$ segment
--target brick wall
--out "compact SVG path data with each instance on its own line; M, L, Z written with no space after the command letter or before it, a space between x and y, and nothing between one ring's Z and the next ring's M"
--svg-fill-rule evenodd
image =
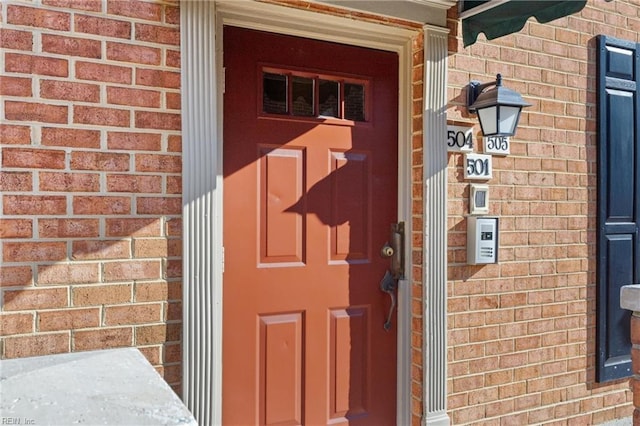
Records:
M632 415L632 397L627 379L603 385L595 382L596 270L596 63L595 36L600 33L639 42L640 5L631 1L589 1L583 12L543 25L531 19L519 33L487 42L482 35L476 44L464 49L454 10L450 10L449 79L449 124L475 125L475 136L480 136L476 118L467 117L462 89L471 79L489 81L502 72L504 85L521 93L533 106L525 110L508 157L493 157L494 176L490 181L490 214L501 217L500 265L466 266L466 220L469 184L463 180L462 154L449 155L449 383L449 408L453 424L551 424L595 424Z
M174 386L180 382L180 311L181 276L179 62L178 9L175 2L90 0L11 1L2 4L0 106L2 151L0 177L0 261L2 357L8 358L78 350L137 345ZM632 398L627 380L602 385L595 382L595 68L594 35L601 33L638 41L640 7L631 0L610 2L590 1L583 12L545 25L531 20L520 33L463 48L455 9L450 10L449 124L478 125L464 113L462 88L472 79L487 81L502 73L505 85L522 93L534 105L525 112L508 157L494 158L490 213L501 217L501 264L485 266L466 266L466 220L469 184L463 181L462 155L449 154L449 413L454 424L593 424L632 415ZM413 284L413 421L418 425L422 416L422 238L422 156L422 109L423 39L418 33L413 44L413 144L414 250L412 254ZM413 24L301 1L286 1L286 6L418 29Z
M1 168L0 173L0 283L2 302L0 317L1 356L9 358L137 345L171 385L180 384L181 257L181 182L179 10L176 2L91 0L3 1L1 12L0 46L1 50L0 113Z

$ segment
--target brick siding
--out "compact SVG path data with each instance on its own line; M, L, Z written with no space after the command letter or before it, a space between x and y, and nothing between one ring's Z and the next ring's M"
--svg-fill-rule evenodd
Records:
M627 379L601 385L595 381L596 291L596 35L603 34L640 42L637 31L629 30L640 28L640 6L633 2L589 1L584 11L543 25L531 19L519 33L487 42L482 34L477 43L464 49L455 10L450 10L448 113L449 124L474 125L476 140L481 141L477 120L465 113L463 88L471 80L490 81L501 72L504 85L521 93L533 106L524 111L508 157L493 157L493 177L490 181L490 214L500 216L500 265L466 266L466 215L468 211L469 183L463 180L462 154L449 154L449 270L449 336L448 407L453 424L596 424L633 415L632 398Z
M0 40L2 63L0 86L1 105L0 234L1 239L0 264L2 358L9 358L136 345L171 385L178 390L181 379L180 352L181 305L181 188L179 7L177 1L42 0L2 2Z
M42 0L35 2L2 2L0 40L3 64L0 73L2 161L0 173L0 261L2 357L6 358L136 345L172 385L180 384L181 252L181 179L179 11L176 2L91 0ZM448 124L473 125L478 140L477 119L465 115L463 87L472 79L487 81L502 73L505 85L520 92L533 106L524 113L508 157L494 157L490 213L501 217L501 261L499 265L467 266L465 250L469 184L463 180L462 155L449 154L449 295L448 408L453 424L595 424L632 415L632 397L627 379L604 385L595 382L595 213L596 209L595 36L600 33L640 42L640 6L631 0L611 2L590 0L583 12L544 25L532 20L517 34L463 48L455 7L449 13ZM288 6L417 30L413 46L412 176L413 180L412 325L412 423L419 426L422 416L422 296L422 198L422 153L423 40L417 25L304 1L290 0Z

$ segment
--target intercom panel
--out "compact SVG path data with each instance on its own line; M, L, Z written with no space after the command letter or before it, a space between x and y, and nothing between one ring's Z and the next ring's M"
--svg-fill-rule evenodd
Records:
M467 219L467 263L472 265L498 263L499 233L499 219L496 217L485 217L469 216Z

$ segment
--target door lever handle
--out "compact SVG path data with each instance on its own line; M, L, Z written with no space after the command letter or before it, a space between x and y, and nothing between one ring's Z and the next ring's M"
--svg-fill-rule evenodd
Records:
M397 284L397 280L393 276L388 269L380 283L380 290L390 295L391 300L391 304L388 315L387 314L387 319L383 326L385 331L389 331L391 327L392 323L392 319L393 313L397 303L396 291Z

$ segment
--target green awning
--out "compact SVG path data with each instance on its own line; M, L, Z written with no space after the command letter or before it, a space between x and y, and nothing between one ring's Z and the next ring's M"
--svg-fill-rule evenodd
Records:
M479 34L483 32L488 40L493 39L513 33L522 29L529 18L534 17L539 23L545 23L581 11L586 4L586 0L507 0L461 0L459 10L462 21L463 42L465 47L475 43Z

